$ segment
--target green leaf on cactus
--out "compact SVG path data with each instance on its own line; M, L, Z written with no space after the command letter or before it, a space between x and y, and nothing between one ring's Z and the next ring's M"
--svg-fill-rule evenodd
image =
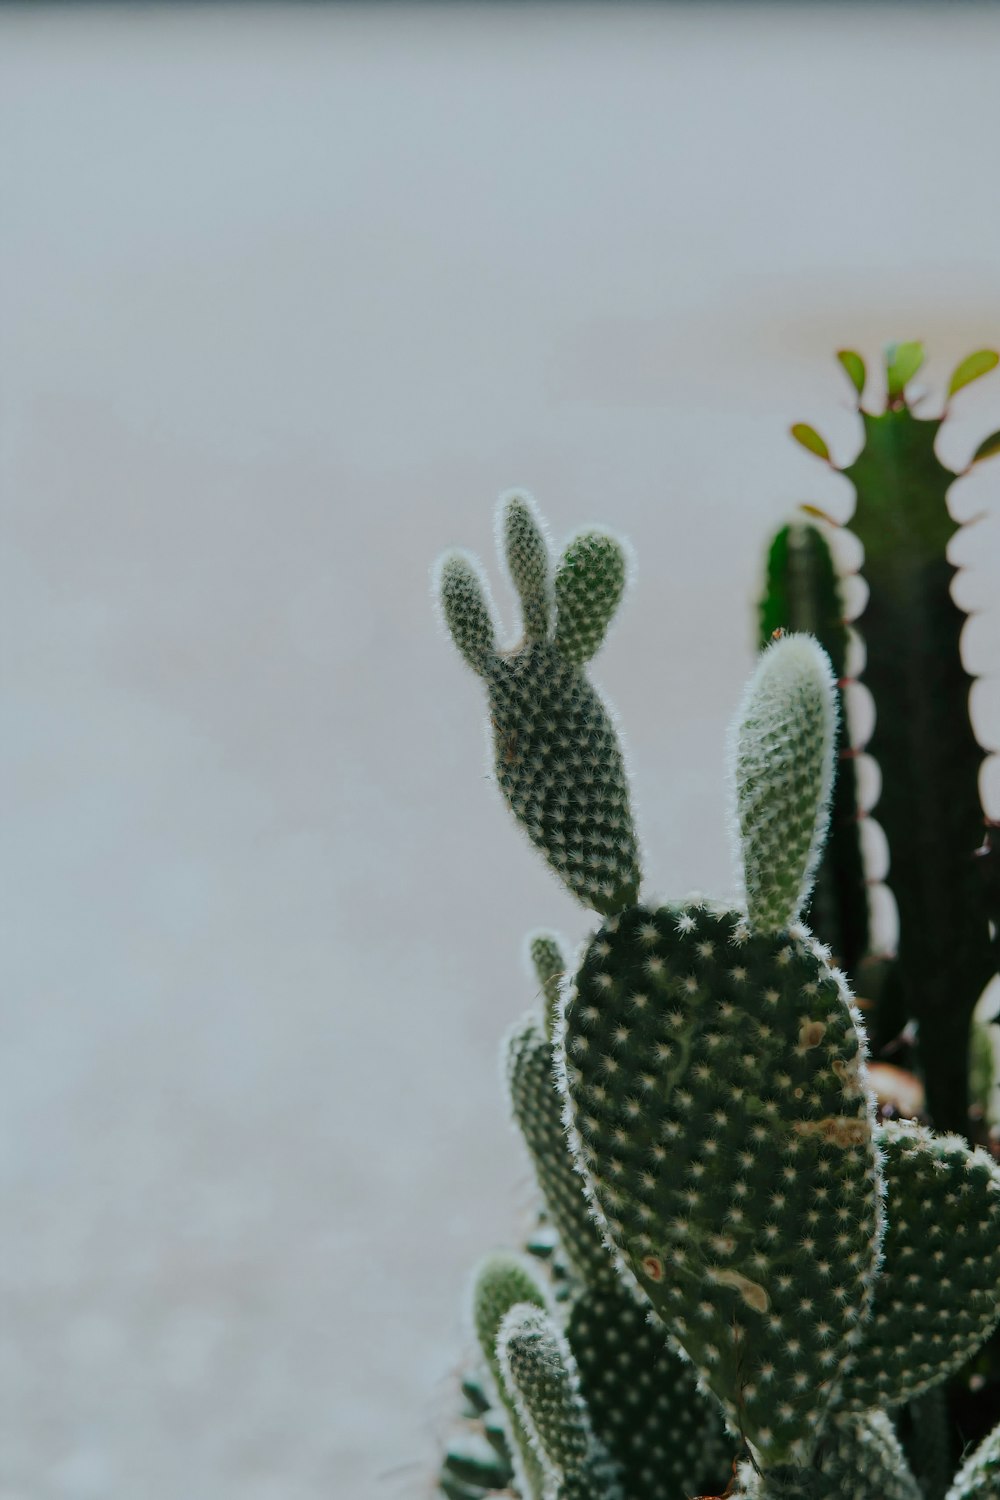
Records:
M974 352L961 361L952 374L947 393L949 398L966 386L992 371L1000 361L1000 354L991 349L983 349Z
M1000 431L996 431L988 436L978 447L972 457L969 467L981 461L997 455L1000 451Z
M790 430L794 439L810 452L827 462L831 461L830 451L825 441L815 429L805 423L794 423Z
M863 395L866 379L866 369L864 361L858 353L852 350L845 349L837 351L837 358L847 374L859 396Z
M902 397L906 386L919 370L924 361L924 348L921 342L903 342L888 345L885 352L886 358L887 393L891 405Z

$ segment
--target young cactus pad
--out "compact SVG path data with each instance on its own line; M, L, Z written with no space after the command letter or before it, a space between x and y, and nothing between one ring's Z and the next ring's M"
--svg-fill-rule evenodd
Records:
M504 1385L534 1446L545 1476L541 1500L623 1500L613 1465L595 1437L581 1392L576 1364L568 1345L548 1315L534 1306L518 1305L506 1314L497 1333L497 1355Z
M828 825L833 776L836 723L836 685L829 659L814 637L803 634L782 635L763 651L744 695L733 738L732 753L737 817L747 908L752 926L759 931L777 931L797 921L809 893Z
M614 723L582 668L601 644L624 590L627 567L622 543L600 530L583 531L570 540L553 573L542 523L530 498L515 492L501 501L500 546L522 606L523 638L510 649L499 650L486 586L475 560L461 552L446 553L437 566L437 587L445 623L459 651L487 685L497 782L507 804L556 873L585 905L608 914L634 901L641 877L625 767Z
M534 1276L519 1258L508 1254L498 1253L488 1257L479 1268L473 1288L473 1320L481 1350L492 1375L499 1396L506 1409L521 1490L525 1500L540 1500L544 1484L543 1465L502 1376L497 1349L498 1333L504 1317L516 1305L529 1304L545 1312L547 1305L544 1292Z

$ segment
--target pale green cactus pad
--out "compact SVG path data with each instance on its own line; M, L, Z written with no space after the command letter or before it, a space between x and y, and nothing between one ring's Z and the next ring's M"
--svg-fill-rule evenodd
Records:
M581 1393L578 1371L568 1344L548 1315L536 1307L522 1304L511 1309L501 1323L497 1337L497 1354L504 1386L532 1440L544 1473L543 1491L538 1500L624 1500L615 1467L594 1434L586 1404Z

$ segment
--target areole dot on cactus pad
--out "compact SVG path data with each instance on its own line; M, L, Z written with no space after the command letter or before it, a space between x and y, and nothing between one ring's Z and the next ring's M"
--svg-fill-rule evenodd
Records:
M637 906L606 922L589 946L566 1005L557 1044L580 1166L615 1249L728 1413L729 1420L769 1462L801 1461L810 1454L870 1304L882 1236L881 1182L865 1080L863 1035L846 984L805 929L754 935L742 914L696 903L650 909Z

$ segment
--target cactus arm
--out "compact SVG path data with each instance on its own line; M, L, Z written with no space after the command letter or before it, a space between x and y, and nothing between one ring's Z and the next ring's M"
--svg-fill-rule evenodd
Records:
M513 1255L496 1253L482 1262L475 1279L473 1293L473 1321L479 1343L507 1417L515 1470L523 1500L545 1500L545 1473L534 1444L503 1379L497 1349L498 1334L504 1318L513 1306L529 1304L542 1311L546 1310L546 1297L539 1283L523 1262Z
M555 582L557 613L555 643L565 660L581 664L591 659L599 649L624 592L627 574L627 559L621 543L608 533L592 529L575 535L568 544L558 565Z
M543 998L546 1034L551 1040L559 1003L560 985L568 966L558 940L551 933L537 932L529 936L528 942L529 954Z
M765 649L747 686L732 739L733 778L742 870L750 924L760 932L780 931L796 923L809 892L827 829L834 772L834 740L837 720L836 687L829 658L812 636L791 633L776 640Z
M513 491L502 497L499 513L502 528L501 549L505 555L508 569L521 603L525 640L532 642L548 640L552 607L552 584L549 551L542 522L533 498L521 492Z
M527 834L568 888L585 905L606 915L636 900L640 879L639 856L624 761L614 721L580 665L597 647L622 592L625 576L624 550L605 533L584 533L569 544L554 581L559 617L552 640L542 634L549 607L547 550L539 517L524 495L513 493L502 501L498 527L507 565L521 597L525 621L525 637L509 650L497 652L485 586L471 558L450 552L437 567L438 590L445 622L462 655L487 682L496 780L505 801Z
M856 761L850 746L842 683L847 674L848 634L840 585L829 547L818 526L798 521L779 530L768 552L764 594L759 607L759 646L764 649L777 630L812 633L829 656L838 685L834 757L837 769L832 796L828 842L817 870L816 883L803 918L833 953L835 962L853 975L869 946L869 906L866 874L862 851ZM864 387L864 365L859 374Z
M476 560L469 553L453 550L444 555L437 563L435 585L445 623L455 645L469 665L480 675L486 675L495 655L495 627L486 583Z
M581 1391L576 1363L566 1341L546 1313L534 1306L518 1305L508 1311L497 1332L497 1355L505 1388L533 1442L545 1475L544 1500L623 1500L612 1462L596 1439Z

